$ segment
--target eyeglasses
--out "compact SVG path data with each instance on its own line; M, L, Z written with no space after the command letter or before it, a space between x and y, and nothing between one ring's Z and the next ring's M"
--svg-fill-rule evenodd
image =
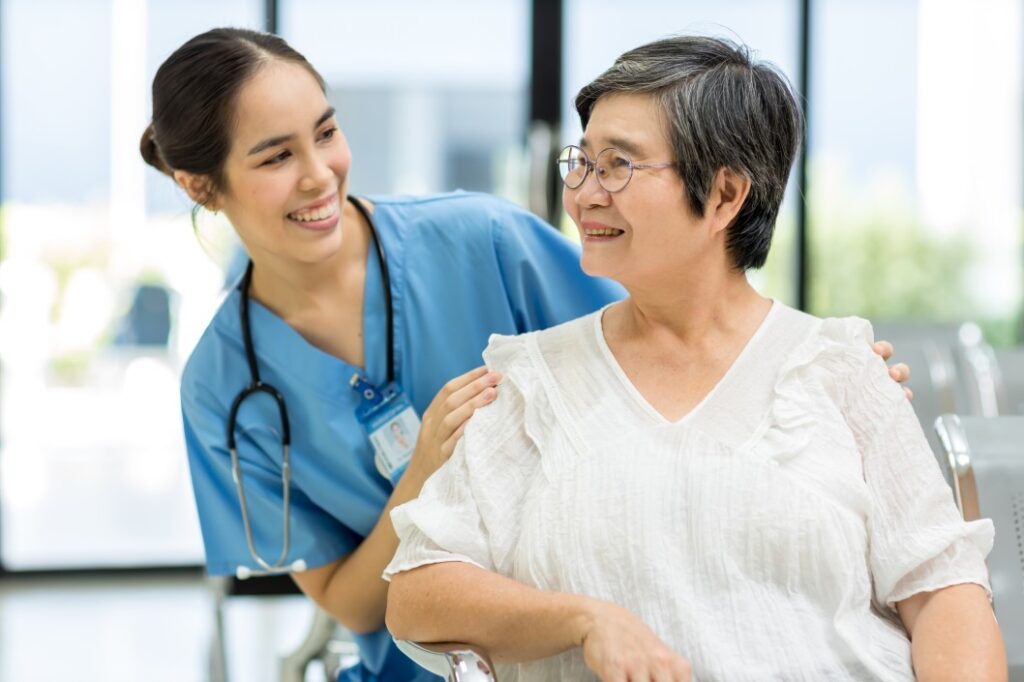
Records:
M613 147L602 150L592 162L585 152L577 146L569 145L562 150L558 158L557 163L562 181L570 189L576 189L582 186L591 170L595 170L595 175L600 186L609 193L619 192L627 186L635 170L642 169L670 168L676 164L670 162L639 164L635 163L623 152Z

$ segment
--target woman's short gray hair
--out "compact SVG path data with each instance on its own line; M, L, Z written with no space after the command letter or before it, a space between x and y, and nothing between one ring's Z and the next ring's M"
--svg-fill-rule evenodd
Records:
M737 270L761 267L766 260L777 215L800 140L803 120L789 81L770 63L752 60L748 48L724 39L681 35L640 46L621 55L609 69L580 90L574 102L584 130L596 101L609 94L648 94L654 96L665 115L677 170L684 182L689 206L702 216L716 172L726 167L751 179L750 192L727 234L726 247Z

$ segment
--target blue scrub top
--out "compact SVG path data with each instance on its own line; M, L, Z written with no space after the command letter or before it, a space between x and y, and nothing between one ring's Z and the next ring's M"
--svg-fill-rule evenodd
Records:
M460 192L428 197L372 197L374 224L387 258L393 304L396 378L421 416L445 382L479 365L490 334L515 334L541 329L587 314L625 294L617 284L584 275L579 266L579 249L547 224L512 203L486 195ZM292 327L254 300L249 305L253 340L262 380L277 388L285 399L291 426L291 547L287 562L302 558L311 569L351 553L373 529L394 487L378 473L367 437L353 415L359 398L348 383L357 370L379 386L386 381L386 313L380 268L373 247L368 253L364 308L365 371L311 346ZM214 575L233 575L239 565L254 566L246 542L226 444L227 413L236 394L251 382L240 330L238 288L233 286L192 353L183 373L181 395L187 449L209 572ZM255 546L267 561L276 561L282 546L281 451L273 431L280 430L275 403L261 394L246 400L238 416L236 434ZM342 680L436 680L400 653L384 628L373 634L356 636L362 665Z

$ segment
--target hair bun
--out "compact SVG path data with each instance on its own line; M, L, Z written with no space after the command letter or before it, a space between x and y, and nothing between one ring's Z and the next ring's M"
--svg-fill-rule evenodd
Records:
M140 142L140 152L142 157L145 162L165 175L171 176L172 172L164 160L156 143L154 126L151 122L143 133Z

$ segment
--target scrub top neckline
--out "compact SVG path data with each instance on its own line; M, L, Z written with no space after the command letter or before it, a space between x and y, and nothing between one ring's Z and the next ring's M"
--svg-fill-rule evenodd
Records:
M275 313L254 299L250 299L250 319L257 362L262 366L269 366L277 374L297 375L303 385L310 386L322 394L332 397L351 394L349 379L357 372L379 386L386 382L386 312L384 303L383 278L372 242L367 250L366 271L363 298L363 345L365 368L358 367L313 345L296 330ZM382 234L381 207L375 204L373 215L377 233L391 270L395 269L393 254ZM241 300L241 293L235 285L231 291L229 304L237 311ZM395 357L397 377L399 356L396 352ZM392 290L392 302L396 298Z

